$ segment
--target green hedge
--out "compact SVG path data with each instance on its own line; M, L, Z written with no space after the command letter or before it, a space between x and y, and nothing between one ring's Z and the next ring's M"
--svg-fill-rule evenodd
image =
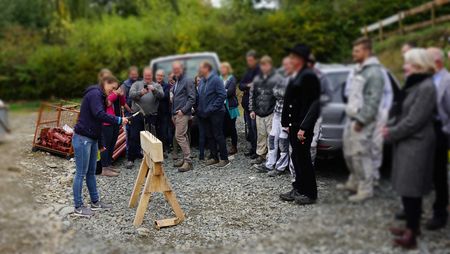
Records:
M3 30L0 42L0 97L7 100L30 99L65 98L80 97L85 87L95 82L98 70L105 67L110 69L121 79L126 78L127 67L131 65L145 66L154 57L187 52L216 51L222 61L229 61L233 66L238 77L245 69L245 52L250 49L255 49L262 54L269 54L277 64L285 54L284 47L300 42L310 45L320 61L349 61L351 41L360 36L358 29L361 23L367 21L356 8L360 2L353 0L340 0L337 6L334 1L304 1L294 4L286 4L284 9L273 12L256 12L248 7L248 1L236 1L220 10L204 5L202 1L194 0L178 1L179 15L174 11L170 1L149 0L146 8L141 8L138 16L124 17L112 14L104 14L94 18L82 18L68 22L64 20L59 22L53 20L51 29L35 30L21 26L9 26ZM380 5L373 4L369 7L373 9L384 4L384 12L378 11L372 18L395 11L389 8L389 1L382 1ZM396 2L395 8L402 7ZM363 9L364 13L371 9Z

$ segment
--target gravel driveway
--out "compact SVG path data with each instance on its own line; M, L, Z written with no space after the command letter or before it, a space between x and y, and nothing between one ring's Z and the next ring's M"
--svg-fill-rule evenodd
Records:
M230 166L224 169L206 168L194 160L195 171L179 174L171 165L171 159L164 163L164 170L186 215L186 221L178 226L156 230L153 226L154 219L173 217L170 208L161 194L153 197L141 228L136 229L132 226L135 210L127 207L128 202L138 169L138 164L133 170L125 170L123 160L116 165L123 170L118 178L98 177L99 190L104 200L115 207L110 211L97 212L91 220L72 216L72 180L75 167L73 162L41 152L31 153L31 144L35 114L22 114L12 116L12 123L17 130L12 141L0 146L2 153L0 172L0 187L2 200L0 204L0 253L216 253L404 253L400 249L392 247L391 238L386 229L391 225L398 224L392 218L400 203L386 179L382 181L375 198L362 204L348 204L346 200L347 194L335 191L336 183L345 179L346 173L338 161L323 162L318 173L319 203L312 206L300 206L279 201L278 194L290 190L290 175L272 178L256 172L242 154L236 155ZM420 240L420 249L410 253L450 253L450 226L443 230L433 233L425 231ZM430 197L425 202L424 220L429 217ZM85 201L88 196L85 189Z

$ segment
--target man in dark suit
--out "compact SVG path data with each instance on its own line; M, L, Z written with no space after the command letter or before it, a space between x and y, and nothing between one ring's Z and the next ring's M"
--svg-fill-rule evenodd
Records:
M315 203L317 199L317 189L316 178L311 158L310 149L314 134L314 126L320 114L320 97L321 91L320 82L315 72L307 67L307 63L310 52L309 47L299 44L293 48L287 49L293 66L294 72L288 84L285 95L281 123L284 131L288 132L290 144L292 148L291 157L295 172L295 182L293 182L293 188L290 192L279 195L283 201L296 201L298 204L303 205Z
M250 157L250 159L255 159L259 157L256 153L257 147L257 134L256 119L252 119L250 116L249 104L250 94L250 90L253 84L253 80L256 76L260 74L260 68L258 62L257 54L255 50L251 50L247 52L246 57L247 65L248 67L239 84L239 88L243 93L241 104L244 110L244 117L246 134L246 138L250 145L250 150L243 155Z

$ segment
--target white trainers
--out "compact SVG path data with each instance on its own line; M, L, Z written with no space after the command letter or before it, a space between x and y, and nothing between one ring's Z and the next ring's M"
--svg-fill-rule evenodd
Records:
M357 203L362 202L373 197L373 193L363 192L360 191L354 195L351 196L347 199L351 202L353 202Z
M341 183L336 185L336 189L342 191L346 191L357 192L357 186L354 186L350 184L347 181L345 184Z

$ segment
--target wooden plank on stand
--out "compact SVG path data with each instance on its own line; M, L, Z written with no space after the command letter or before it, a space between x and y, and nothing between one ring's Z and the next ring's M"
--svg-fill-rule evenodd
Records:
M157 229L176 225L184 221L185 216L165 175L162 165L163 159L163 149L161 141L160 141L149 132L145 131L141 133L141 146L144 152L144 156L132 193L129 203L130 208L135 206L143 185L145 181L145 185L140 197L133 225L136 227L140 226L143 222L145 214L151 199L152 193L163 193L166 200L170 205L175 214L175 218L164 219L155 221L154 224Z

